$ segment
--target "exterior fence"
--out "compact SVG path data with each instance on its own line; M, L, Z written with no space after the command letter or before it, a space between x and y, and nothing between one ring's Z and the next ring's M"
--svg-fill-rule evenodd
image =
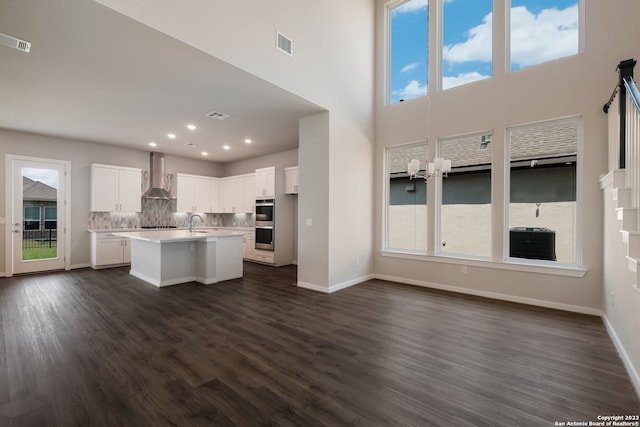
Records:
M46 248L55 248L57 245L57 228L48 228L43 229L33 230L23 229L23 240L22 245L23 249Z

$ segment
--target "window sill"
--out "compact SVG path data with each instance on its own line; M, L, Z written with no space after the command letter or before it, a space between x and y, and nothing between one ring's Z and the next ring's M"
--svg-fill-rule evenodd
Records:
M585 276L586 270L578 267L566 265L544 265L524 262L502 261L489 260L448 255L429 255L425 253L391 250L380 250L380 254L384 257L404 259L426 262L437 262L439 263L472 266L485 268L544 274L560 276L581 278Z

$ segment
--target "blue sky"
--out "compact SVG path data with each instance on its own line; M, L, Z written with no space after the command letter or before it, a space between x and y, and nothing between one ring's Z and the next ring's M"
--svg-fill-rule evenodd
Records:
M578 23L577 0L511 0L511 70L515 70L577 53L578 39ZM444 0L443 9L443 89L491 77L492 71L491 31L492 27L492 0ZM391 20L391 99L392 103L402 99L409 99L424 95L427 87L427 28L425 24L428 19L427 0L411 0L399 7L393 9Z

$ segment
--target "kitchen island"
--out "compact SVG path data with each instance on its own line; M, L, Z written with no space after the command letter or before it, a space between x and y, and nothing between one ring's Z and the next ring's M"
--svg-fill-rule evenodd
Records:
M243 277L243 234L238 232L205 230L190 231L186 230L158 230L153 231L112 233L131 240L131 267L130 274L157 287L161 287L194 281L207 284Z

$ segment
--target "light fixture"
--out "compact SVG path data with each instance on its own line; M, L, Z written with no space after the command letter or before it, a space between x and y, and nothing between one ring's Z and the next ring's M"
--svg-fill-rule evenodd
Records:
M407 170L410 180L417 178L424 178L426 180L432 177L447 177L449 172L451 171L451 160L436 157L433 162L427 162L427 170L424 171L422 176L420 173L420 163L418 159L413 159L408 163Z
M492 138L491 134L486 134L488 135L482 135L481 140L480 147L481 149L485 149L489 146L487 145L492 142Z
M228 145L224 145L222 148L225 150L230 150L230 146Z
M197 126L193 124L188 124L187 127L189 130L193 131L197 129Z
M208 152L204 151L202 151L201 154L203 156L207 156L208 154Z
M252 142L252 140L248 138L243 141L247 144L251 144Z
M176 134L174 133L169 133L168 132L167 137L171 139L175 139L176 138Z
M153 142L149 142L148 145L152 147L156 147L157 145L157 143Z

